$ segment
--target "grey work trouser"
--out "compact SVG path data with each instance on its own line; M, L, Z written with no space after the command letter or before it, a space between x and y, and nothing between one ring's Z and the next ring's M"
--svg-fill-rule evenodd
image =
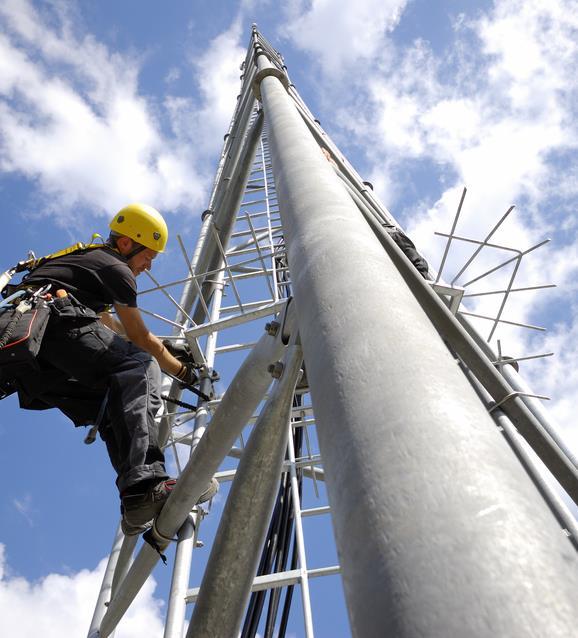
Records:
M159 446L157 425L155 418L161 403L160 394L160 369L155 359L148 353L120 337L103 325L91 311L71 302L57 300L54 315L50 319L38 357L39 370L21 377L18 382L22 407L33 409L57 407L74 421L76 425L87 425L95 422L107 389L109 393L106 412L99 431L106 444L111 462L118 475L116 483L120 492L142 481L168 478L164 464L164 456Z

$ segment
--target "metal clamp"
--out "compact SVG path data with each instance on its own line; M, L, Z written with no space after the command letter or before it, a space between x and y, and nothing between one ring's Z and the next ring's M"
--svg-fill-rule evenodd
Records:
M273 76L280 80L281 83L288 92L289 88L289 82L285 73L277 68L274 67L262 69L256 73L255 77L252 83L252 90L257 100L261 101L261 96L260 85L263 79L268 76ZM265 55L262 51L261 54Z

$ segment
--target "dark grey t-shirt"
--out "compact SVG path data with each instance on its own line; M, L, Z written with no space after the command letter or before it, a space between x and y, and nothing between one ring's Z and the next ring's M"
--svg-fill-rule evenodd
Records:
M22 283L42 285L52 283L52 294L59 289L63 289L72 294L82 303L96 312L101 312L111 305L118 304L130 307L137 307L137 293L135 277L124 258L111 248L102 248L90 249L77 254L67 255L50 260L38 267L25 278Z

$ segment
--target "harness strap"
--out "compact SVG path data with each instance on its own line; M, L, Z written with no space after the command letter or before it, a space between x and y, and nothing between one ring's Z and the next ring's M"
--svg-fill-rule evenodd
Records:
M99 428L103 421L105 413L108 403L109 393L109 389L107 389L99 410L97 417L93 426L91 427L84 440L84 443L88 445L94 443Z
M90 250L106 248L119 252L114 246L106 243L98 243L86 244L82 242L78 242L78 243L42 257L25 260L18 263L14 268L15 272L19 273L27 270L31 272L46 262L57 258Z
M138 244L136 248L125 256L125 258L127 261L138 254L146 249L146 247L142 245Z

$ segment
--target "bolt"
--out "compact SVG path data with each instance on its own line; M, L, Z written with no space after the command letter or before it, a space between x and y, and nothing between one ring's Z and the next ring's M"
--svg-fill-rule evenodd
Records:
M271 375L273 378L278 379L282 376L284 365L281 361L278 361L273 364L268 365L268 371Z
M268 334L272 336L276 336L279 330L280 326L279 322L275 321L271 321L273 322L268 322L265 326L265 330Z

